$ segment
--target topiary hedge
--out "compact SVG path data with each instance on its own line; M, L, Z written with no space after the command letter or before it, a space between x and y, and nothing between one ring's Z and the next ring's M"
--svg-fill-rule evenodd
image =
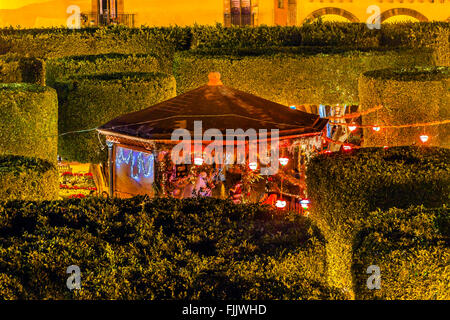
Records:
M353 272L355 280L355 291L358 299L374 299L439 300L450 300L450 210L446 207L438 209L426 209L422 207L413 207L409 209L398 209L394 208L383 212L377 211L370 214L364 222L356 237L353 258ZM366 272L369 265L376 265L380 267L381 281L381 290L368 290L366 281L369 276Z
M262 50L204 50L176 53L174 61L174 74L177 80L177 92L180 94L193 89L206 83L208 72L217 71L221 73L224 84L262 97L285 105L320 104L358 104L358 78L362 72L375 69L381 66L407 66L412 64L425 65L431 65L432 55L430 51L423 50L419 52L407 51L353 51L325 48L303 48L285 49L280 54L280 49L270 51Z
M370 125L377 124L382 125L401 125L446 120L450 119L450 69L446 67L432 67L428 68L417 67L413 68L387 69L366 72L361 76L359 82L360 100L362 110L366 110L378 105L383 105L384 108L374 113L363 116L363 125ZM377 133L370 129L364 129L364 146L402 145L421 144L419 136L425 133L430 137L428 144L450 147L450 124L430 127L386 128Z
M54 85L58 93L59 105L59 154L66 160L88 163L98 163L106 160L106 151L99 140L98 134L94 129L121 115L143 109L175 96L176 92L176 84L173 77L162 73L113 73L115 74L90 75L75 77L71 79L56 81Z
M46 75L49 85L52 86L55 81L77 76L93 74L106 74L120 72L126 73L131 72L142 72L140 73L156 72L160 71L160 67L158 59L154 55L136 54L114 54L91 55L85 56L74 56L57 59L53 59L47 60L47 66Z
M165 53L176 51L201 48L252 48L272 46L325 46L344 47L355 50L361 48L391 48L400 47L416 49L431 47L441 30L449 30L449 22L442 22L399 24L386 24L379 30L371 30L363 23L325 23L318 21L294 27L269 26L224 28L219 24L215 26L173 27L152 27L128 28L120 26L104 28L84 28L80 30L69 30L65 28L35 29L22 29L6 28L0 29L0 54L11 52L38 57L48 58L111 53L148 53L152 52Z
M450 154L450 149L426 147L397 147L388 149L378 148L361 149L348 153L336 153L320 155L311 160L307 169L307 180L308 194L312 203L311 218L318 224L327 240L327 255L329 283L352 292L353 288L351 265L355 235L361 223L368 217L369 213L378 209L387 210L394 207L401 208L407 208L413 205L422 205L428 208L435 208L450 204L450 165L448 161Z
M0 276L0 286L8 287L8 291L0 291L0 298L8 297L26 299L114 299L137 300L160 299L208 300L251 299L343 299L343 295L336 290L327 286L321 279L325 270L324 259L324 242L319 231L308 218L297 215L278 215L267 208L254 205L235 205L231 202L204 198L181 200L171 199L151 199L138 197L126 200L91 199L33 203L29 202L18 202L0 203ZM66 286L67 275L66 270L69 265L79 265L81 273L81 290L68 290Z
M128 28L120 26L100 28L86 28L75 30L64 28L24 29L4 28L0 30L0 55L9 52L27 56L46 58L59 58L68 56L91 55L114 53L132 54L145 53L154 53L167 54L175 50L184 50L189 48L190 44L191 33L189 28L175 27L154 27Z
M11 154L35 157L48 160L51 162L56 162L57 156L58 127L58 104L56 91L52 88L29 84L0 84L0 155L5 154Z
M58 198L59 182L58 174L54 164L48 161L34 158L10 155L0 155L0 201L19 200L26 200L30 201L37 200L53 200Z
M36 58L29 58L21 57L15 54L8 54L6 55L0 56L0 82L3 83L21 83L21 82L38 84L41 85L45 85L45 63L43 60Z

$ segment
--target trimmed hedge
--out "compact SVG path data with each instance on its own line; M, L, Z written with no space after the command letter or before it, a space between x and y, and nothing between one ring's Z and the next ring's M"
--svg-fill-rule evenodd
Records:
M45 63L43 60L36 58L29 58L21 57L15 54L8 54L6 55L0 56L0 82L3 83L21 83L21 82L37 84L41 85L45 85Z
M128 28L120 26L103 28L85 28L77 30L72 30L65 28L27 29L20 29L8 28L0 29L0 54L10 52L22 55L44 58L59 58L68 56L91 55L113 53L134 54L144 53L169 54L175 50L185 50L189 48L190 44L191 33L189 28L175 27L156 27Z
M105 54L101 55L75 56L56 59L51 59L47 61L46 77L50 87L57 80L61 80L76 76L79 76L93 74L105 74L119 72L125 73L134 72L140 72L144 73L161 71L158 59L154 55L134 54Z
M122 26L103 28L89 28L78 30L70 30L63 28L22 30L11 28L0 29L0 54L10 52L39 57L57 57L113 53L146 53L155 52L159 53L200 48L253 48L271 46L330 46L345 47L349 49L368 48L390 48L394 47L417 48L431 47L442 30L449 30L449 22L415 23L405 24L385 25L379 30L369 30L364 23L324 23L319 21L297 27L271 27L265 26L224 28L219 24L214 26L172 27L144 27L131 29Z
M362 72L375 69L381 66L399 67L413 65L430 65L432 60L432 54L429 50L413 51L404 50L394 51L350 51L325 48L298 48L287 49L285 53L278 53L274 51L265 53L261 50L232 50L229 55L225 50L213 50L182 52L176 54L174 61L174 74L177 80L177 92L180 94L206 84L208 72L215 71L220 72L224 84L262 97L285 105L320 104L358 104L358 78Z
M414 207L409 209L392 209L382 212L377 211L370 214L357 234L353 258L353 271L355 279L355 291L358 299L387 299L428 300L450 300L450 212L449 208L433 209L426 209L422 207ZM368 290L366 281L369 276L366 272L369 265L376 265L380 267L381 279L381 290Z
M48 161L34 158L10 155L0 155L0 201L19 200L26 200L30 201L39 200L53 200L58 198L59 182L58 174L54 164Z
M59 130L60 134L59 145L59 153L65 160L87 163L98 163L106 160L107 152L101 144L97 132L93 129L119 116L131 112L138 111L175 96L176 92L176 84L173 77L162 73L114 73L111 74L78 76L71 79L56 81L54 85L58 93L59 105ZM85 132L75 132L73 131L89 130Z
M378 209L387 210L394 207L401 208L407 208L413 205L422 205L428 208L435 208L450 204L450 165L448 161L450 154L450 149L426 147L396 147L388 149L376 148L359 149L348 153L336 153L320 155L311 160L307 169L307 177L308 195L312 203L311 217L319 226L327 240L328 279L330 284L352 292L353 288L351 265L355 235L361 223L367 218L369 213Z
M57 154L58 128L58 108L57 95L54 89L37 85L29 84L0 84L0 155L10 154L34 157L48 160L56 164Z
M417 68L387 69L366 72L360 77L359 84L360 100L362 110L366 110L378 105L383 105L384 108L374 113L363 116L363 125L373 125L378 121L380 125L398 125L428 122L450 119L450 69L447 67ZM384 129L377 133L370 129L364 129L364 146L382 146L386 144L393 146L402 145L421 144L419 136L425 132L430 138L428 144L446 147L450 147L450 124L440 126Z
M344 295L322 283L324 268L324 242L318 230L308 218L297 215L288 216L275 214L271 210L254 205L235 205L231 202L214 199L152 199L138 197L126 200L87 199L37 203L27 202L0 203L0 288L7 287L8 291L0 291L0 298L7 299L128 299L137 300L160 299L212 300L247 299L343 299ZM81 272L81 290L70 291L66 287L66 268L71 265L79 265Z

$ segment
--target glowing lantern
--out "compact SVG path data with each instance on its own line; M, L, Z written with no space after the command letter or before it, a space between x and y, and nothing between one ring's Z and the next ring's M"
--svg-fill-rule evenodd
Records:
M309 208L310 201L308 199L304 199L300 201L300 203L303 209L305 209L305 210Z
M429 136L427 135L422 135L421 134L420 139L422 142L422 143L426 143L429 139Z
M286 201L282 200L277 200L276 203L276 207L279 208L285 208L286 206Z
M373 131L378 132L382 129L378 126L374 126L373 128L372 126Z
M198 166L204 165L203 164L204 160L202 159L204 158L198 157L196 158L194 158L194 164Z
M282 166L286 166L288 164L289 160L288 158L279 158L279 161Z
M249 162L249 167L252 171L256 170L258 166L256 162L251 162L250 164Z
M353 124L349 126L348 125L348 129L352 132L356 130L357 128L357 126Z
M343 145L343 149L344 151L348 151L352 150L352 147L349 145Z

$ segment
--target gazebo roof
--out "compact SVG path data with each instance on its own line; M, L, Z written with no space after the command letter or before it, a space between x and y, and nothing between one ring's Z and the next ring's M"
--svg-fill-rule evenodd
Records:
M155 141L160 140L170 140L173 131L180 128L189 130L192 134L194 130L194 121L202 121L202 127L204 131L211 128L220 129L225 135L226 129L241 129L246 130L252 128L256 130L267 129L269 134L271 129L279 129L281 136L298 136L318 133L323 130L328 120L319 118L319 116L292 109L288 107L230 87L224 86L220 80L220 74L212 72L209 76L210 80L208 84L176 97L139 111L121 116L99 127L99 132L108 135L125 135L131 139L136 138Z

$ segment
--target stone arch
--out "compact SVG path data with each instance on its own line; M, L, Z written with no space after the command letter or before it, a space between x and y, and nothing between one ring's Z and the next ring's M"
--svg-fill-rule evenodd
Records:
M394 8L385 11L380 15L381 21L382 22L383 22L389 18L395 16L399 15L403 15L410 16L417 19L421 22L427 22L428 18L419 12L413 9L405 8Z
M304 22L305 22L309 20L313 20L320 17L321 16L330 14L337 15L341 16L347 19L351 22L359 22L359 19L354 15L350 12L341 8L331 7L326 7L314 11L307 16L304 20Z

